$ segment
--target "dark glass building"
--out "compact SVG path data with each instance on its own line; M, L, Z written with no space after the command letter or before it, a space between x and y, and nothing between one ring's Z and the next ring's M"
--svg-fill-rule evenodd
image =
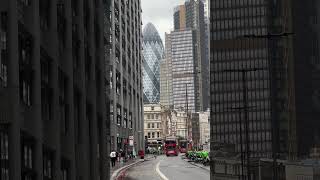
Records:
M106 138L107 130L105 82L105 58L103 35L104 29L103 16L109 17L109 10L104 12L104 8L111 9L107 1L71 0L0 0L0 7L0 157L0 180L29 180L52 179L70 180L83 179L109 179L110 172L108 159ZM106 35L110 27L107 22Z
M316 1L303 2L298 0L279 0L275 1L263 0L213 0L210 5L211 57L210 61L211 79L211 143L219 143L234 144L237 152L244 152L252 158L257 157L273 157L285 159L305 158L309 156L310 149L319 143L320 123L316 120L320 113L319 92L320 87L319 50L319 35L318 18L320 14L320 4Z

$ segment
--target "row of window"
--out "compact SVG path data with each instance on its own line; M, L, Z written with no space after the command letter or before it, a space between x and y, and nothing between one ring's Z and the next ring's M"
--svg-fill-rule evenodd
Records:
M160 117L160 115L158 114L153 114L147 113L149 114L145 114L146 119L159 119Z
M0 15L0 87L5 87L7 86L8 76L8 66L7 68L8 58L7 39L8 34L7 30L8 22L7 12L1 12Z
M161 138L161 132L148 132L148 138Z
M148 123L147 126L148 129L153 128L159 128L157 129L161 128L161 123Z

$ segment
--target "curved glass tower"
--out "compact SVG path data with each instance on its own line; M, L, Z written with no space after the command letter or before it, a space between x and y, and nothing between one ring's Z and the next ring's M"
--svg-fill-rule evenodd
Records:
M160 100L160 62L162 58L163 60L164 54L164 49L162 41L158 33L158 32L152 23L148 23L145 27L143 31L143 56L144 60L143 69L143 81L144 91L143 89L144 95L144 103L148 104L151 103L158 103Z

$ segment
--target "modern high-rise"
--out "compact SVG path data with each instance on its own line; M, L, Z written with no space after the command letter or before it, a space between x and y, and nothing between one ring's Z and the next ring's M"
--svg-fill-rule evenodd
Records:
M193 112L200 110L200 101L199 96L196 96L197 92L197 89L199 89L196 77L196 64L197 60L196 55L194 52L194 30L185 30L183 31L174 31L170 33L171 41L171 49L172 53L171 58L172 62L172 82L174 109L187 109Z
M147 104L153 103L152 104L161 102L160 101L160 63L164 56L164 49L162 41L155 27L152 23L148 23L145 27L143 31L143 50L142 52L144 61L143 62L143 83L144 99L144 103Z
M172 55L171 48L172 50L171 39L171 35L166 33L165 36L165 58L161 60L160 65L160 104L166 107L167 108L173 108L173 97L172 78Z
M173 17L174 21L174 29L168 37L170 38L171 55L172 73L173 102L175 108L187 108L194 112L195 111L202 111L208 107L208 84L206 83L208 78L208 61L206 53L207 45L206 41L204 17L204 6L202 1L189 0L182 5L176 6ZM167 57L167 50L166 55Z
M107 162L106 139L107 130L106 121L106 103L104 77L105 71L104 67L105 61L103 34L104 25L103 21L104 13L103 7L109 7L100 0L93 1L85 0L67 0L63 1L51 0L1 0L0 5L0 99L0 146L1 152L0 175L1 179L10 180L26 179L30 180L51 179L73 180L80 179L109 179L109 162Z
M110 63L107 65L108 71L110 91L110 125L111 129L110 146L111 149L118 151L122 150L128 152L142 150L144 149L143 120L143 74L142 69L143 65L142 44L142 36L141 27L142 23L141 10L141 5L140 0L133 1L123 0L111 0L111 30L110 39L112 43ZM134 142L133 147L128 143L130 138L133 138Z
M320 143L320 129L319 122L316 120L320 113L319 92L319 78L320 73L319 66L319 24L317 20L320 10L320 3L316 1L303 2L298 0L269 1L263 0L251 1L247 0L238 1L213 0L210 5L211 55L210 73L211 77L211 142L234 144L237 152L241 152L241 144L243 144L243 151L251 157L269 157L285 159L292 159L309 157L310 149Z

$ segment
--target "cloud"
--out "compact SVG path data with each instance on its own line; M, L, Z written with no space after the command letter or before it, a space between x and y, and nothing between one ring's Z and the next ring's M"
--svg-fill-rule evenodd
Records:
M145 25L150 22L154 24L154 25L157 29L164 43L164 36L166 32L169 33L172 29L173 31L173 16L174 8L178 5L182 4L186 1L184 0L141 0L142 11L142 17L143 25Z

